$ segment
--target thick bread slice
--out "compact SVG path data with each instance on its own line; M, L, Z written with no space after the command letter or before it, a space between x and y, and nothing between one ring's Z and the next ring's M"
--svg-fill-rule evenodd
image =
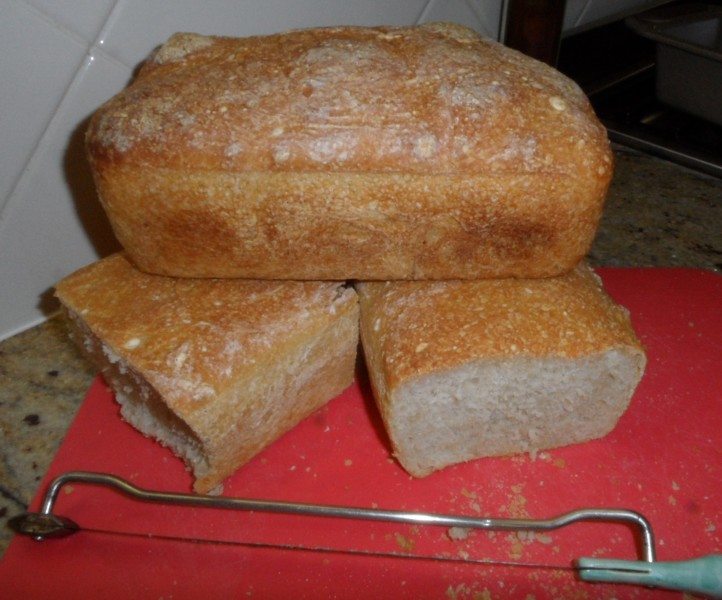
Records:
M93 118L86 139L100 198L120 241L136 265L149 272L177 276L315 280L324 279L464 279L550 276L569 270L585 255L595 234L612 171L612 157L605 131L577 85L552 68L456 25L438 23L406 28L323 28L239 39L176 34L147 61L131 86L100 108Z
M120 253L78 271L57 284L56 292L70 318L73 338L103 373L121 407L121 415L133 426L164 444L185 460L195 476L194 490L203 493L214 489L233 471L352 383L358 338L358 306L355 292L337 283L274 282L176 279L142 274Z
M606 295L596 274L583 264L568 274L551 279L465 282L429 282L362 283L357 286L361 309L361 337L374 393L398 461L414 476L423 476L443 467L471 459L557 447L601 437L611 431L626 408L643 373L646 357L630 325L629 314Z

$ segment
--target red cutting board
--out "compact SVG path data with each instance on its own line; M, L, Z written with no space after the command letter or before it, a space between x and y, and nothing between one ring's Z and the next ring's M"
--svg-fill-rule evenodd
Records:
M681 559L722 551L722 277L709 272L684 269L599 269L610 295L630 309L635 327L648 352L648 368L629 409L611 434L600 440L537 454L480 460L446 469L419 481L408 476L391 457L389 445L362 371L352 387L267 449L226 482L224 495L485 516L542 518L586 506L626 507L645 513L655 529L659 560ZM535 598L680 598L681 594L628 586L583 583L569 570L470 565L458 563L204 544L80 533L64 539L39 542L16 536L0 565L0 596L24 598L66 597L143 598L251 597L260 598ZM545 563L568 567L577 556L636 558L633 532L624 525L579 524L541 536L479 531L462 540L452 540L444 528L156 506L138 503L102 489L77 484L61 492L56 511L88 527L182 536L458 557ZM178 459L122 422L110 393L100 379L95 381L44 482L66 470L105 471L127 478L141 487L188 492L192 480Z

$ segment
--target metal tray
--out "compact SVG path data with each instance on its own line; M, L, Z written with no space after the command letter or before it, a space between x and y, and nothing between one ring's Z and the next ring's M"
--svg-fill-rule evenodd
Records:
M657 73L656 78L656 93L659 101L717 124L722 125L722 36L722 7L705 4L693 4L655 10L627 19L626 23L637 33L656 42Z

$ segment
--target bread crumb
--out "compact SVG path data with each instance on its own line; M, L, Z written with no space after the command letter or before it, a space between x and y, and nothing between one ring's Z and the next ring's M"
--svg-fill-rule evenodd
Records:
M448 529L447 534L450 539L454 541L464 540L468 539L470 533L470 529L465 527L459 527L455 526Z
M415 544L414 540L410 539L399 533L395 533L394 535L397 545L402 549L408 552L412 552Z
M509 541L511 546L508 554L509 558L514 559L518 559L522 557L523 553L523 546L522 542L517 535L512 533L507 536L507 541Z
M413 151L415 156L420 159L425 159L430 158L435 154L438 144L437 138L434 135L428 134L422 136L416 140Z
M680 488L679 484L675 481L672 481L672 488L673 490L678 491Z
M567 106L565 101L561 98L557 96L550 96L549 101L550 105L556 110L561 111L565 110Z
M207 495L212 496L219 496L223 494L224 487L224 483L221 483L209 491Z
M383 40L392 40L401 37L401 33L399 33L378 32L380 33L377 33L377 38Z
M429 345L427 342L421 342L416 346L415 351L417 353L423 352Z
M240 153L244 148L243 144L235 142L226 147L224 152L225 156L230 157L234 156Z
M346 459L344 462L344 465L347 466L347 467L352 465L353 463L354 462L350 459Z
M213 40L209 37L191 33L181 33L174 36L158 50L154 57L154 63L161 64L181 60L194 51L207 47L213 44Z
M140 338L135 337L131 338L124 343L123 347L126 349L131 350L136 348L140 346L141 342Z
M282 147L274 150L273 156L274 160L278 163L282 163L287 161L290 157L290 151L287 147Z

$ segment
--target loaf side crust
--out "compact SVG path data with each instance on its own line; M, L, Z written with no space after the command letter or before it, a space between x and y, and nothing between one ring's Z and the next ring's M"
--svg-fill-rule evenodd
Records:
M588 252L598 225L607 188L605 184L543 174L462 177L438 175L358 174L229 173L115 166L96 175L99 195L117 236L136 266L147 272L184 277L229 277L316 280L474 279L508 277L549 277L568 271Z

